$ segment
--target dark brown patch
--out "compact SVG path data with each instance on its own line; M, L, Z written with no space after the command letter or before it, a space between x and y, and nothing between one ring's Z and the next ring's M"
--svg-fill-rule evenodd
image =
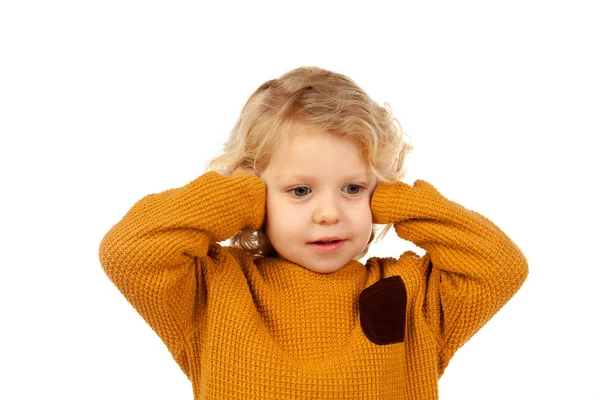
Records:
M405 337L407 298L406 288L402 279L398 276L395 276L383 279L363 290L359 296L359 310L361 326L364 333L369 340L378 345L384 345L403 342Z

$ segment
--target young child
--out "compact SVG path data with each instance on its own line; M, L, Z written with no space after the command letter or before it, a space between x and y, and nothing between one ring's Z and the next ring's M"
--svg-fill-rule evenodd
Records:
M379 106L348 77L311 66L294 70L261 86L249 97L221 155L209 164L209 171L184 186L144 197L104 237L98 254L108 276L164 342L178 364L191 381L196 399L437 399L437 383L453 354L517 292L528 274L528 263L520 250L497 226L481 215L443 197L431 184L419 179L412 185L400 182L404 160L411 147L404 139L399 125L388 110ZM398 236L427 251L423 257L408 251L396 258L369 258L364 265L359 262L374 238L374 223L393 227ZM218 244L230 238L230 247Z

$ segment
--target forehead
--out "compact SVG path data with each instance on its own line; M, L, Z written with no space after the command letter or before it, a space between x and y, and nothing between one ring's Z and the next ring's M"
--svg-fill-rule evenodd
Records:
M292 176L298 177L325 176L364 177L369 175L367 164L359 147L354 141L331 133L312 130L305 128L297 131L286 140L277 144L267 168L277 178L286 178Z

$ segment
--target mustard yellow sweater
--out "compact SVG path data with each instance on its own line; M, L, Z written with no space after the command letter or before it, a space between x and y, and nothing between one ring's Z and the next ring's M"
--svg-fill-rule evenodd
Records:
M209 171L182 187L143 197L105 236L99 248L100 263L115 285L161 338L193 386L195 399L438 399L438 381L453 354L515 294L528 274L527 262L521 251L500 229L483 216L443 197L431 184L418 179L413 185L379 183L372 197L371 207L375 224L393 223L397 234L427 251L423 257L409 251L396 258L371 258L364 265L354 260L333 274L317 274L287 260L267 257L254 259L240 249L218 245L246 226L258 230L265 216L265 183L250 173L227 177Z

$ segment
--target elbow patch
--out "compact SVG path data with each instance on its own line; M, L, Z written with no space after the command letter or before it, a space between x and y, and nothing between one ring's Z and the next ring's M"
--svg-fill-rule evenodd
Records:
M359 296L359 311L361 327L366 337L372 342L378 345L385 345L403 342L405 338L406 323L407 293L405 285L402 279L398 276L395 276L383 279L363 290Z

